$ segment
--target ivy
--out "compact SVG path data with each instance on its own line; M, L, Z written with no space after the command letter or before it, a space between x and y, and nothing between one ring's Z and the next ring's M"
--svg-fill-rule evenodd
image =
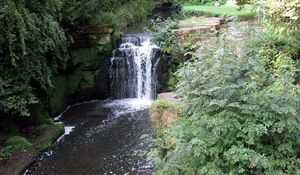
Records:
M58 0L49 2L43 1L31 1L31 4L27 1L14 1L6 0L0 4L0 23L1 27L0 34L0 68L1 72L0 79L0 96L1 100L0 105L0 112L6 114L24 116L29 116L29 106L39 102L38 93L46 93L47 89L51 86L51 72L56 70L58 62L66 60L68 56L66 51L68 43L64 30L59 25L57 13L61 4Z

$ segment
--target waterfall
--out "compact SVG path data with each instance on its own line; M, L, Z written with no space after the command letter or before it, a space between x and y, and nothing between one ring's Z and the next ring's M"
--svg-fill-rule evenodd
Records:
M120 46L112 52L112 56L110 60L110 70L111 86L111 90L113 97L118 99L125 98L139 98L150 99L155 97L156 93L157 76L156 75L156 68L159 61L159 50L160 50L158 46L150 42L150 37L146 34L129 34L122 37Z

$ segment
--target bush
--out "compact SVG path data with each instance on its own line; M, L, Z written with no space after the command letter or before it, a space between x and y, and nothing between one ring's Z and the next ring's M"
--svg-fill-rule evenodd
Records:
M150 26L147 30L152 34L152 40L159 45L162 51L168 53L172 50L176 43L176 36L172 29L176 28L176 27L178 23L176 20L169 18L165 20L159 18L155 20L153 20L152 19L151 24Z
M258 1L257 4L263 8L265 17L266 20L269 25L268 27L273 29L274 30L279 33L290 33L297 32L299 35L300 12L300 1L298 0L284 0L278 1L270 0L267 0L263 1Z
M275 70L270 72L267 68L268 61L261 59L261 55L255 50L251 49L241 59L230 47L217 47L217 49L205 58L197 58L187 63L177 73L179 78L178 91L184 98L185 103L189 106L184 118L169 128L165 135L175 139L175 147L169 147L173 153L170 159L165 155L161 156L158 149L156 154L157 174L284 174L295 174L300 172L300 141L299 137L300 129L300 85L295 83L296 79L297 65L291 57L283 59L277 65ZM167 148L162 141L158 148Z

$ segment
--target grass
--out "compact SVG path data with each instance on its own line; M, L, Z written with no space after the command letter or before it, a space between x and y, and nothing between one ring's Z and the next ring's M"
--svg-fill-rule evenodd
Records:
M245 5L245 6L242 10L238 10L238 6L233 6L235 5L229 6L219 6L221 7L213 6L199 6L193 5L195 6L184 6L183 8L183 12L186 13L199 13L215 15L220 16L229 16L248 17L252 17L256 15L256 14L253 10L253 6L249 5Z
M6 142L4 143L3 147L0 147L0 161L10 157L17 151L19 150L33 147L32 143L29 142L25 137L19 136L15 135L17 136L12 136L8 138Z
M158 99L154 101L151 106L153 109L159 110L163 110L169 108L175 108L176 106L174 102L164 99Z
M150 113L150 118L152 122L156 128L157 132L161 132L174 122L178 120L181 112L181 108L180 107L176 105L176 103L167 99L165 99L161 98L154 101L151 105L149 115Z
M32 143L29 142L25 137L19 136L14 136L10 137L5 143L6 148L7 146L11 146L16 150L22 149L29 148L33 146Z
M40 142L36 147L39 151L41 153L50 149L55 141L64 133L64 124L60 123L61 124L48 125L47 128L48 128L47 132L43 138L41 138Z

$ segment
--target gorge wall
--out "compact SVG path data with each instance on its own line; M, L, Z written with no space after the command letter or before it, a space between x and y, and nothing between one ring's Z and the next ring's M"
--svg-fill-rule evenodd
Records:
M70 59L68 63L54 76L52 80L54 88L50 90L50 106L51 114L56 114L60 112L68 105L83 101L95 99L104 99L110 97L110 89L107 65L107 61L110 56L114 43L112 38L113 34L113 28L110 26L101 25L88 28L88 29L73 36L74 42L71 47Z

